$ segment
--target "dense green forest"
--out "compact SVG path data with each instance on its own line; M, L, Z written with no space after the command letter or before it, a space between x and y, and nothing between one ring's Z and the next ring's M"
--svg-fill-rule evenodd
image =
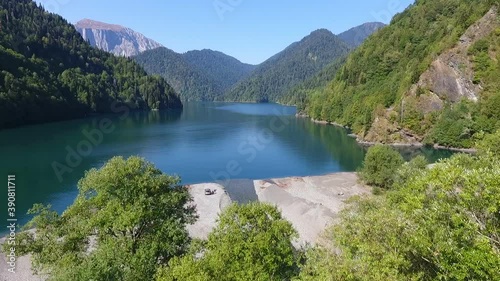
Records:
M304 111L304 107L307 101L309 96L313 95L316 91L326 88L333 76L334 78L337 72L345 63L347 58L347 54L338 58L324 67L323 69L310 78L293 87L277 100L279 103L291 105L296 105L299 112ZM367 38L386 25L382 23L374 22L372 23L367 23L350 29L338 35L341 39L354 49L364 42Z
M32 253L34 270L47 274L50 280L156 280L199 281L222 280L297 280L497 280L500 266L500 162L499 153L500 131L488 136L478 144L478 155L457 154L430 167L422 155L405 163L399 153L386 146L376 146L368 150L361 172L361 178L373 185L375 195L351 198L346 209L341 212L338 222L326 230L322 244L297 249L293 243L298 234L290 222L284 219L276 207L258 202L227 207L218 217L218 223L206 240L189 239L186 226L197 219L188 189L178 185L180 178L165 175L152 164L138 157L115 157L99 169L90 169L78 183L79 193L74 203L62 215L52 211L49 206L35 205L29 213L36 215L24 229L36 228L36 234L32 231L17 233L17 254ZM4 249L11 247L6 243Z
M343 66L347 58L347 54L346 54L326 66L319 72L312 77L301 83L291 89L278 99L278 102L284 104L297 106L297 110L301 113L304 109L309 97L315 93L316 91L320 91L326 87L329 83L332 77L334 77L339 69Z
M47 12L33 1L27 0L0 0L0 128L12 127L27 124L53 121L85 116L91 113L99 113L112 112L121 105L126 105L133 109L161 109L182 107L179 97L163 78L156 76L148 76L144 70L134 62L125 58L119 58L94 48L84 41L75 28L60 16Z
M257 68L248 78L241 81L224 96L224 100L229 101L262 102L276 102L294 87L305 81L313 76L334 60L347 54L351 49L346 43L329 31L325 29L320 29L312 33L300 41L292 44L283 51L277 54L261 64Z
M239 81L247 77L256 67L255 65L245 64L236 59L221 52L205 49L198 51L190 51L183 54L184 58L201 73L210 78L211 82L221 86L223 92L227 91Z
M168 82L181 96L185 100L195 100L208 101L219 100L222 95L236 83L250 74L256 66L242 63L234 58L226 55L222 53L210 50L192 51L182 54L177 53L169 49L163 47L141 53L133 58L138 63L143 66L146 71L151 74L158 74L165 78Z
M424 142L459 147L471 147L476 139L499 128L498 115L500 89L498 83L499 72L498 29L486 39L481 40L471 47L468 55L474 66L475 76L474 83L480 84L483 89L478 102L461 101L453 102L443 99L443 109L428 113L420 107L418 101L420 96L425 97L433 94L427 89L418 87L415 98L408 98L408 94L412 86L419 81L421 75L440 54L456 45L467 28L484 16L493 5L499 5L499 0L417 0L413 5L394 17L390 25L371 37L350 55L346 62L326 88L321 89L308 96L306 111L311 117L347 125L363 139L374 129L368 140L377 141L399 142L403 140L390 136L392 131L405 132L409 135L417 135ZM372 126L374 121L386 118L393 128L381 125L376 128ZM385 109L389 109L390 116L386 117ZM401 108L403 99L406 104Z

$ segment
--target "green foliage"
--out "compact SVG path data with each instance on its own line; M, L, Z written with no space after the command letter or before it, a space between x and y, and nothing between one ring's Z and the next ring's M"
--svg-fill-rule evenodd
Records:
M429 164L427 160L424 155L420 155L412 159L410 162L404 163L398 170L395 176L394 185L398 186L404 184L416 176L424 172Z
M30 213L37 215L27 224L26 229L36 228L36 235L32 232L24 232L18 235L20 253L32 253L35 268L50 273L51 280L152 280L159 264L165 264L173 257L184 253L189 241L185 225L194 221L194 209L186 206L192 198L184 187L178 186L179 178L165 175L151 164L138 157L132 157L126 160L120 157L115 157L109 161L100 169L90 169L78 183L79 193L74 203L61 216L40 205L35 205Z
M287 92L281 97L278 98L278 102L283 103L281 104L296 105L298 110L299 111L303 111L305 105L310 96L314 94L314 92L326 87L330 80L336 73L346 61L347 55L345 55L337 59L333 62L324 67L321 71L310 78L304 82L294 87Z
M403 182L383 197L366 198L359 200L342 212L340 225L334 226L329 236L333 244L326 248L317 248L308 253L308 261L302 269L299 280L497 280L500 261L500 160L490 155L477 157L460 154L435 165L432 169L417 169L411 178Z
M485 136L482 140L478 142L477 147L478 150L480 154L490 154L497 157L500 157L500 131L499 129L496 133L488 135Z
M432 1L420 0L393 18L391 24L378 32L350 54L345 64L337 73L327 88L311 96L306 106L306 110L310 116L316 119L339 123L351 127L355 133L363 135L370 129L373 121L374 112L380 105L386 108L397 107L400 103L403 95L407 93L412 85L417 82L420 76L429 66L436 56L453 46L468 27L479 19L495 4L499 4L497 0L438 0ZM485 56L476 58L477 66L480 80L486 84L499 83L492 77L489 83L485 81L483 72L490 73L492 62L485 63ZM415 113L404 125L418 130L418 125L424 118ZM485 43L481 42L474 49L482 53L485 49ZM491 93L498 93L499 88L495 86ZM427 133L431 126L418 133ZM459 147L463 141L457 140ZM461 124L462 128L468 124ZM446 140L447 143L456 142Z
M369 148L359 174L362 180L368 184L387 189L391 187L396 172L404 162L404 160L400 153L388 146L384 145L377 145Z
M157 280L229 280L288 280L297 273L297 255L291 242L297 235L291 224L283 218L278 210L274 206L258 203L252 203L247 205L233 205L226 209L220 216L217 227L213 230L204 246L198 247L191 253L181 258L175 258L169 263L169 267L160 269L157 276Z
M472 109L473 105L467 101L463 101L453 106L449 106L444 109L440 117L431 131L428 137L428 142L437 143L444 146L453 147L470 147L474 144L472 138L475 132L475 126L470 113Z
M278 101L286 103L290 103L288 98L284 97L288 92L305 81L311 78L318 73L329 64L346 55L352 49L344 41L327 30L322 29L314 32L300 41L292 44L288 48L272 57L257 67L257 68L248 78L241 81L234 86L223 98L227 101L264 102L274 102ZM295 98L300 100L300 96Z
M159 109L181 107L180 100L171 87L160 77L148 77L145 71L131 60L114 56L91 47L80 35L71 24L59 16L47 12L33 1L25 0L0 0L0 128L11 127L27 124L52 121L85 116L91 113L113 112L113 109L125 104L132 109Z
M255 68L255 66L242 63L234 58L219 52L209 50L191 51L184 54L179 54L166 48L159 48L141 53L132 59L144 67L148 73L152 73L160 75L165 78L172 87L186 100L195 100L210 101L217 100L236 83L250 74Z

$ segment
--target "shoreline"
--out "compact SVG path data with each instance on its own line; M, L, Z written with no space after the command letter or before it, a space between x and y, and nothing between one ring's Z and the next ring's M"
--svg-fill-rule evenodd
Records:
M422 148L428 146L434 149L439 150L445 150L455 152L470 154L476 154L478 149L470 148L459 148L443 146L438 144L428 145L419 142L411 143L388 143L372 142L361 140L359 136L355 134L350 132L350 128L341 124L321 120L317 120L304 113L297 113L296 116L298 118L308 118L314 123L322 125L330 125L341 128L347 130L348 136L354 138L359 145L367 147L376 145L381 144L388 145L395 148Z

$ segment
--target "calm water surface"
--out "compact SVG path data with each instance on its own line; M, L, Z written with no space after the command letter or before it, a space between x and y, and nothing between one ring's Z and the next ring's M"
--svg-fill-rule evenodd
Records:
M125 156L138 155L152 162L164 172L181 176L183 183L188 184L231 179L256 179L276 177L315 175L343 171L355 171L362 162L365 152L344 130L336 127L314 124L308 120L295 118L295 108L271 104L186 103L183 112L134 112L125 116L115 115L24 127L16 129L0 131L0 171L5 183L5 191L1 192L0 199L4 202L1 219L5 223L7 215L6 179L8 174L16 174L16 190L17 216L22 224L29 220L25 213L35 203L51 204L58 211L62 211L72 203L77 193L77 183L87 169L99 167L110 158L117 155ZM88 148L90 141L82 132L96 130L102 120L110 120L112 131L104 134L101 142ZM429 150L406 152L408 154L423 153L432 161L449 156L448 152ZM66 170L58 176L53 167L55 163L71 168L71 172ZM79 159L69 153L79 149L88 155Z

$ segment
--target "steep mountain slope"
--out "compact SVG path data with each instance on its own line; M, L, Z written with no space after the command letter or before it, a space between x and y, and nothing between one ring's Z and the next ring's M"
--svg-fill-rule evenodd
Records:
M299 84L288 91L283 96L278 99L278 102L285 104L296 105L299 110L303 110L308 97L317 92L321 92L327 85L346 61L347 57L347 53L327 65L320 71L310 78ZM366 23L348 30L337 36L346 42L353 50L357 47L372 34L385 26L383 23L373 22L375 23Z
M300 41L292 44L283 51L277 54L258 66L256 70L246 79L241 81L225 95L224 99L228 101L236 101L259 102L277 101L291 89L301 83L310 78L320 71L328 64L332 62L336 59L345 55L350 51L350 47L346 43L329 31L325 29L321 29L315 31Z
M134 56L144 51L162 47L162 45L155 41L144 36L144 35L133 30L119 25L114 25L88 19L82 19L74 25L81 36L93 46L105 51L112 53L119 56L123 56L127 57Z
M205 49L200 51L197 50L188 52L182 55L186 61L197 69L201 73L211 79L216 85L220 85L223 91L225 91L242 79L247 77L256 67L255 65L245 64L236 59L221 52Z
M160 77L147 76L146 72L131 60L117 57L92 47L82 38L75 28L60 16L46 12L34 2L29 0L0 0L0 75L0 128L81 117L91 113L113 112L125 105L135 109L159 109L177 107L182 107L180 100L171 87Z
M318 93L310 99L306 110L311 117L350 126L360 139L368 141L394 143L411 143L424 142L459 147L472 147L475 140L499 127L498 114L500 89L498 85L499 70L498 43L499 26L497 10L493 6L500 4L499 0L418 0L401 14L395 16L390 25L376 33L350 55L346 62L325 91Z
M350 29L337 35L348 44L353 47L357 47L363 43L367 38L378 30L386 26L384 23L378 22L372 22L368 23L365 23L359 26Z
M331 78L335 76L337 72L343 65L345 63L347 58L347 54L342 56L326 66L319 72L312 77L301 83L291 89L284 95L278 99L278 102L282 104L295 105L300 113L303 111L309 97L313 95L317 92L322 92L329 82Z
M166 48L160 48L144 52L135 57L134 60L144 67L148 73L157 74L162 75L185 100L200 100L209 101L219 99L221 95L241 79L246 77L256 67L254 66L242 63L236 59L220 52L209 50L195 51L191 51L184 54L180 54Z

